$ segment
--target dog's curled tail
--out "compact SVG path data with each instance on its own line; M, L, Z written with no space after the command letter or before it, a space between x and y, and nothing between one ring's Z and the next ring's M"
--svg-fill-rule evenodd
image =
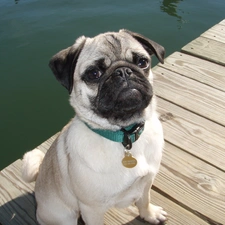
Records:
M43 152L38 149L34 149L34 150L28 152L23 156L22 165L22 177L24 181L29 183L35 181L37 177L39 170L39 168L42 162L45 155Z

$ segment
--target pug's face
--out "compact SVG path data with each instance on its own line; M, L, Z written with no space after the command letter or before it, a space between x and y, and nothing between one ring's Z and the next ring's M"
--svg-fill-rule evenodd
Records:
M93 38L80 37L73 46L61 51L52 58L50 62L50 66L56 77L68 90L70 94L70 101L77 114L82 120L95 128L116 129L145 120L146 113L151 113L149 107L153 96L151 66L151 55L155 54L160 61L163 62L164 54L164 48L156 43L138 34L125 30L121 30L117 33L112 32L101 34Z

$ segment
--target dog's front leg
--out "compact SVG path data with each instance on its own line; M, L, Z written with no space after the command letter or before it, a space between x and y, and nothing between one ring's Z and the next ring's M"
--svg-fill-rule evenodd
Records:
M158 224L165 221L167 213L164 211L162 207L156 206L150 203L150 192L153 180L154 179L150 179L146 185L144 189L144 191L141 198L135 203L138 208L140 216L140 217L146 221L147 221L152 224Z
M104 225L104 216L105 210L103 209L92 206L88 206L83 204L80 204L80 209L82 218L85 223L85 225Z

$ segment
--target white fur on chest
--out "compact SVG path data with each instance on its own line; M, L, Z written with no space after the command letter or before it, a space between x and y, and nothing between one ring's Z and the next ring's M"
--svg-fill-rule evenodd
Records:
M78 196L83 203L102 205L103 203L109 207L114 206L119 206L123 207L128 205L140 197L147 179L153 179L158 171L161 158L163 142L163 135L161 125L156 117L150 121L146 122L144 131L138 140L133 145L131 152L133 156L137 159L137 165L133 168L125 168L122 164L122 160L124 156L124 148L122 144L105 139L87 128L85 124L75 117L71 125L67 131L63 133L59 140L59 147L64 149L67 145L67 154L69 158L68 165L68 169L64 171L64 176L71 180L71 188L77 197ZM59 159L65 157L64 155L58 152Z

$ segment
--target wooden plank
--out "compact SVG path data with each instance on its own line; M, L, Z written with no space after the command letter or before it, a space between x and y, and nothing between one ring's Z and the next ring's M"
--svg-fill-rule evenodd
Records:
M157 192L155 190L151 190L151 195L152 203L156 205L158 205L162 207L167 211L168 215L168 220L166 224L169 225L179 225L183 224L188 225L200 225L198 224L204 225L208 224L208 223L192 213L170 200L166 197L161 195ZM112 225L119 225L123 224L130 225L142 225L146 224L139 216L137 208L133 205L132 205L127 208L123 209L115 209L109 210L109 212L105 215L111 215L111 217L105 218L105 224Z
M166 197L162 195L157 192L154 192L152 189L151 194L151 196L153 204L158 205L164 208L168 214L168 220L166 224L169 225L182 225L180 224L187 225L204 225L208 224L207 222L182 207L174 202L170 200L168 196ZM153 189L155 188L154 186Z
M18 160L10 165L0 172L0 197L1 195L0 202L0 224L5 225L11 224L14 225L28 224L31 225L37 225L35 217L35 200L33 192L35 183L34 182L29 184L23 181L21 177L21 171L22 161ZM49 147L53 141L58 135L58 133L50 138L42 144L40 145L39 149L46 151Z
M165 149L160 171L155 181L155 186L167 195L171 197L172 199L203 219L209 221L209 224L225 224L225 218L224 214L225 210L225 177L223 172L211 166L167 142L165 144Z
M0 172L1 185L0 194L1 194L0 211L0 223L3 225L18 225L22 224L37 225L35 218L35 201L33 192L34 188L34 183L28 184L24 182L21 178L21 169L22 161L18 160ZM201 225L207 224L203 221L197 216L191 213L185 209L153 190L152 191L152 203L163 206L167 210L169 214L169 218L168 225L172 225L189 224L203 224ZM133 225L138 225L145 224L138 216L138 212L137 207L131 206L125 209L112 209L107 212L105 216L105 224L112 225L126 224ZM47 150L58 134L56 134L45 142L41 144L38 148L42 150ZM79 225L83 224L81 220L79 220Z
M207 60L213 62L217 63L224 66L225 64L225 50L224 52L225 47L225 43L223 43L210 39L203 37L199 37L186 45L182 48L182 52L190 54Z
M225 27L225 19L223 20L218 24L224 25Z
M179 147L212 165L217 168L225 172L225 152L224 148L225 144L225 127L208 120L186 110L176 105L159 98L158 99L158 111L161 116L161 120L163 125L164 131L164 138L169 142Z
M4 186L1 185L0 194L1 194L0 211L0 223L3 225L19 225L23 224L36 225L38 224L35 218L35 201L33 191L34 187L34 183L28 184L22 181L20 177L21 165L22 164L21 160L17 160L17 161L6 168L0 172L0 178L1 182ZM168 225L173 225L188 224L200 224L205 225L206 223L201 219L175 203L153 190L152 191L152 203L163 206L167 210L169 214L169 218ZM105 224L112 225L128 224L131 225L140 225L145 224L138 216L138 211L135 206L131 206L124 209L112 209L107 212L105 216ZM79 225L83 224L81 220L79 220Z
M158 64L158 66L160 66L187 77L213 87L222 91L225 91L225 67L205 60L194 57L193 56L178 52L175 52L165 59L164 64Z
M21 160L17 160L17 161L6 168L0 172L0 178L1 182L0 189L0 222L4 225L13 224L17 225L23 224L36 225L35 214L35 202L33 192L34 184L28 184L24 182L21 178L21 164L22 164Z
M220 91L213 88L180 75L174 72L168 70L161 67L154 67L153 71L154 75L154 90L157 95L162 98L174 103L195 113L214 121L219 124L225 125L225 119L224 115L225 109L225 92Z
M207 38L220 42L225 43L225 26L221 24L218 24L214 26L202 34L200 35L203 37Z

